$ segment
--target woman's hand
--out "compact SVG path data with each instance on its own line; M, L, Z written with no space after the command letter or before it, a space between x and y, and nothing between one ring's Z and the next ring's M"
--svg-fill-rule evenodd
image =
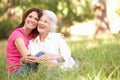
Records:
M39 58L35 56L31 55L25 55L27 56L23 56L21 59L21 63L27 63L32 64L39 63Z
M53 55L48 54L45 54L39 57L39 63L40 63L49 68L52 68L56 66L56 62L55 64L54 59L52 56Z
M57 60L63 62L64 61L63 57L59 54L56 54L46 53L38 58L41 60Z
M56 60L55 55L51 54L46 54L46 53L38 58L41 60L55 60L55 58Z

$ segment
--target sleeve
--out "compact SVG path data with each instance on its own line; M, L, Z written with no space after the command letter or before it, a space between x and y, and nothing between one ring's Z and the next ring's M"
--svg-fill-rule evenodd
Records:
M20 38L24 39L23 33L20 31L15 31L11 34L12 40L13 41L18 38Z
M65 40L62 38L58 39L60 40L59 43L60 43L59 46L60 53L64 59L65 61L65 63L64 61L60 67L63 69L67 68L65 69L70 68L71 68L75 65L75 61L71 56L71 51Z
M59 39L59 52L62 56L64 59L64 60L68 60L69 57L71 57L71 51L65 40L66 39L64 39L61 37L57 38Z

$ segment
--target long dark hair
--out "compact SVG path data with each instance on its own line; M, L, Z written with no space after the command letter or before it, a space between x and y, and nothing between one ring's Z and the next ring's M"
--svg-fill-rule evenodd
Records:
M21 23L14 29L19 28L24 26L26 17L32 12L35 11L37 14L38 12L38 17L39 19L42 15L42 10L41 10L37 8L32 8L28 10L23 14ZM34 29L33 29L31 33L35 34L36 36L38 34L37 27Z

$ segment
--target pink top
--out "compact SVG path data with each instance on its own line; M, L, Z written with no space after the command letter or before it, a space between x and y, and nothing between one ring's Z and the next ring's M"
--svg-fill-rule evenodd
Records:
M15 71L19 69L20 65L20 61L21 55L14 43L15 39L20 38L22 38L23 39L26 46L27 48L29 41L29 40L33 38L33 35L30 35L29 37L25 35L25 34L22 28L18 28L14 30L11 34L8 40L6 52L6 71L9 75L9 73L13 73Z

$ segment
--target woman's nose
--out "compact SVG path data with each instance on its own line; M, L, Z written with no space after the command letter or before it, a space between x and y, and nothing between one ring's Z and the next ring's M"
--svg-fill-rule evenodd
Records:
M38 25L42 25L43 23L44 22L40 21L39 20Z
M32 18L31 20L32 22L36 22L36 20Z
M43 21L40 21L37 23L42 24L43 24Z

